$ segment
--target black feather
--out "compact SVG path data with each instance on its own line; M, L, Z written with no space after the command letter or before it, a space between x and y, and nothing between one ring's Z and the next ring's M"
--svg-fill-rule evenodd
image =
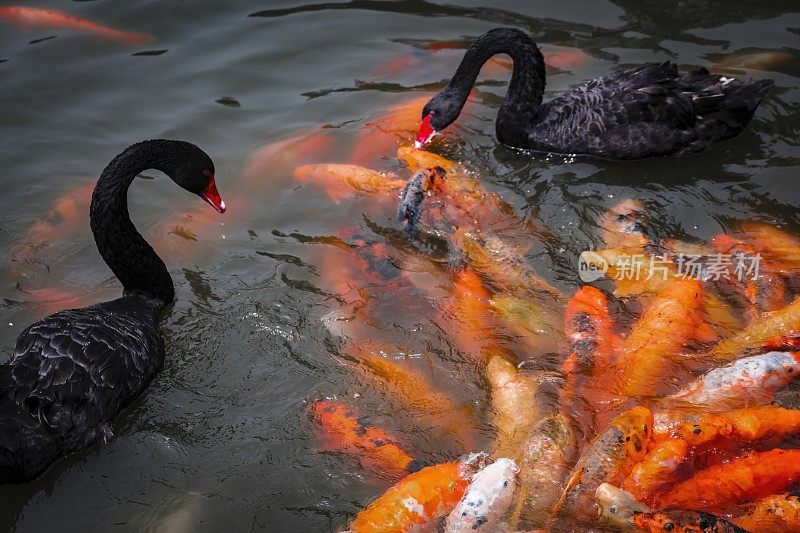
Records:
M772 86L771 80L746 83L712 74L701 67L681 77L674 63L647 64L633 69L618 71L590 81L546 103L542 101L545 79L544 61L538 47L524 32L511 28L497 28L486 33L469 48L450 83L428 102L424 112L434 112L432 123L439 130L456 120L483 63L495 54L504 53L513 57L514 69L507 94L498 114L496 128L498 139L506 145L546 152L584 154L613 159L636 159L669 154L685 155L701 151L720 141L733 137L742 131L750 121L756 108Z
M209 181L202 170L214 167L207 155L198 148L183 142L156 140L135 145L113 160L103 173L94 191L91 208L92 229L101 255L122 281L126 297L80 309L61 311L34 323L20 334L10 361L0 366L0 483L19 482L34 478L60 457L80 450L106 434L111 423L121 411L143 392L163 364L164 356L163 341L156 327L156 314L173 298L172 280L160 259L133 227L127 212L127 187L139 172L151 168L162 170L179 184L190 190L204 187Z

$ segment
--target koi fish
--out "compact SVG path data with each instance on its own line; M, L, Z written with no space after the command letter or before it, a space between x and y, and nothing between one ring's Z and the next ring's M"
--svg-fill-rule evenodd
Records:
M453 242L460 251L465 254L471 264L476 270L485 274L488 278L496 281L505 292L517 294L521 293L531 297L547 301L550 305L562 302L564 298L559 291L533 272L521 255L519 250L493 235L482 235L459 228L453 236Z
M652 435L653 416L650 410L641 405L622 413L613 420L608 428L596 437L575 465L565 489L552 511L557 519L575 517L591 518L596 516L595 492L601 483L609 483L618 486L629 474L634 466L646 455L647 447Z
M464 495L447 517L445 531L447 533L469 531L496 531L502 518L512 502L512 498L517 485L517 475L519 469L513 460L506 458L500 458L473 475Z
M416 63L416 58L412 55L408 54L396 57L388 61L378 68L373 71L373 77L382 77L394 75L406 70Z
M719 62L715 64L712 70L714 72L723 71L730 71L744 68L749 69L772 70L781 65L797 60L796 54L782 50L769 50L765 51L742 53L735 53L727 56Z
M654 264L650 271L652 277L636 273L635 261L637 256L643 261L645 250L641 248L621 249L612 249L596 250L592 252L604 260L608 267L605 275L610 279L614 279L615 289L613 293L617 297L648 296L663 291L669 284L676 280L682 280L693 277L688 271L681 274L674 263L665 256L652 256ZM703 291L703 315L705 322L722 332L739 332L742 328L741 321L732 311L731 307L710 291Z
M658 444L666 440L677 437L674 431L677 427L684 423L700 419L709 411L705 406L694 406L686 404L682 404L676 407L674 404L670 403L667 408L653 410L654 417L653 442Z
M444 427L448 434L455 434L463 449L473 449L475 440L470 432L474 415L471 409L458 405L447 395L435 389L425 375L416 371L387 356L397 351L385 346L381 346L371 342L352 344L346 351L371 371L372 375L376 375L389 385L387 389L391 396L404 405L414 408L419 414L421 422Z
M663 510L652 512L636 513L633 517L633 522L637 528L652 533L748 533L748 531L730 522L712 514L700 511L672 510Z
M800 352L780 352L776 351L740 359L730 364L710 371L687 387L669 397L673 401L705 406L712 409L737 408L762 405L771 401L775 391L786 385L800 373Z
M352 151L349 161L355 164L369 164L394 152L399 144L406 141L414 135L424 106L430 98L430 95L415 98L401 103L374 119L367 122Z
M329 151L332 145L332 139L328 129L312 128L300 134L268 144L259 148L248 156L242 174L243 180L251 193L253 188L262 187L272 181L268 176L283 175L289 175L297 167L321 156Z
M44 218L38 221L26 232L24 237L12 246L9 255L11 269L21 275L26 265L42 262L50 263L59 252L47 248L56 241L70 241L85 231L88 236L88 226L86 222L86 215L88 211L95 182L91 181L78 186L58 198L51 209Z
M800 331L800 298L796 298L791 304L779 310L764 314L750 324L736 335L722 341L711 349L708 354L713 359L717 361L729 361L750 350L755 350L792 334Z
M800 433L800 410L785 409L774 405L768 405L762 407L746 408L707 414L697 420L685 422L677 427L675 431L681 438L693 446L700 446L723 438L744 442L750 442L771 437L785 437Z
M463 496L474 473L484 466L486 454L470 454L462 457L459 461L430 466L404 477L360 512L349 528L355 533L403 533L428 524L439 517L449 514Z
M531 432L532 428L542 418L542 409L537 399L542 380L537 377L523 374L503 355L497 354L489 357L485 370L485 375L491 387L492 422L497 432L492 455L496 457L511 457L518 461L521 454L521 446Z
M603 483L597 487L595 494L595 498L601 510L601 515L622 529L631 529L634 527L633 518L636 513L649 512L650 508L635 499L631 493L607 483Z
M496 332L496 325L493 321L487 301L490 295L477 275L469 270L462 270L457 275L453 285L453 302L452 309L442 308L441 319L447 330L452 332L452 339L459 350L469 357L477 361L485 361L488 351L497 345Z
M543 54L547 65L563 70L567 70L575 68L580 68L586 65L588 57L586 53L579 49L564 49L566 50L550 51L545 51Z
M514 496L514 509L510 522L511 530L517 527L520 520L541 526L546 523L550 511L564 489L564 483L577 450L577 444L574 433L568 419L562 415L558 414L543 419L534 426L530 435L521 448L522 452L519 464L518 488Z
M144 44L152 41L153 37L145 34L125 31L112 28L58 10L16 6L0 7L0 19L5 19L11 22L21 29L25 30L37 28L54 29L67 29L84 31L103 38L132 45Z
M621 348L617 361L609 370L611 376L616 374L620 393L629 396L653 395L662 383L663 378L674 357L683 349L687 341L694 338L713 339L717 336L702 319L703 292L700 283L693 279L676 279L657 295L655 299L636 322Z
M44 287L40 289L18 288L18 290L27 296L29 302L35 309L36 317L42 317L51 314L57 310L79 308L90 305L90 301L96 300L97 296L85 288L72 287L68 288L58 288Z
M435 187L438 181L445 179L445 171L440 167L433 167L433 168L421 170L415 174L403 188L400 193L400 199L397 214L397 221L402 225L406 231L413 231L416 227L421 215L421 206L426 194Z
M775 449L767 452L752 452L742 457L698 471L690 478L680 483L668 492L656 497L657 507L690 508L712 512L721 511L731 506L745 503L781 492L800 480L800 450Z
M479 181L475 178L461 165L433 153L407 146L401 146L397 151L397 158L404 162L413 173L426 168L441 167L447 172L447 179L436 192L445 196L445 208L453 210L450 218L455 220L459 226L468 224L475 229L506 231L511 230L524 235L530 234L532 224L521 220L510 205L499 195L485 191Z
M747 530L759 533L782 533L790 531L800 531L800 493L795 492L770 496L755 502L749 512L742 516L732 519L737 525Z
M651 243L647 234L645 209L642 201L629 198L616 204L601 217L598 224L602 230L602 238L607 248L618 249L641 249Z
M786 273L792 273L800 270L800 238L789 234L781 229L760 222L750 221L742 221L739 226L743 238L754 246L772 264L777 268Z
M560 404L563 410L567 410L570 416L579 419L579 427L586 428L585 434L593 433L594 419L580 402L581 394L593 386L586 387L588 381L592 380L592 374L599 375L611 362L617 341L609 311L608 300L603 292L589 285L581 287L569 301L565 313L564 329L569 348L569 355L562 364L561 370L566 380L565 386L560 392Z
M522 298L512 295L497 292L488 299L488 304L502 323L507 328L524 343L525 348L528 353L544 353L556 351L562 330L559 318L553 310L529 298Z
M367 425L365 418L359 416L355 408L339 402L331 401L320 401L309 404L309 411L318 424L326 440L326 448L347 453L358 458L362 466L378 474L387 474L393 477L418 469L418 463L402 449L395 438L383 429Z
M668 488L681 479L680 471L687 461L691 447L685 439L674 438L663 441L654 448L638 463L634 466L629 476L623 481L621 488L627 491L640 501L647 503L651 502L654 496Z
M462 165L447 159L432 152L416 149L411 146L404 145L397 149L397 158L405 163L411 172L416 172L426 169L424 168L440 167L448 174L463 174L465 170ZM477 179L473 182L476 189L478 186Z
M393 173L382 173L356 165L334 164L317 164L315 165L304 165L297 168L294 173L295 179L300 182L313 182L323 186L331 200L339 204L343 199L352 197L354 191L367 194L385 193L399 190L406 184Z
M752 319L766 311L775 311L785 306L786 286L783 278L761 262L757 272L745 272L732 276L728 280L736 290L750 305L749 313ZM758 253L754 246L724 234L720 234L713 238L713 245L720 253L736 257L744 264L746 258L756 259Z

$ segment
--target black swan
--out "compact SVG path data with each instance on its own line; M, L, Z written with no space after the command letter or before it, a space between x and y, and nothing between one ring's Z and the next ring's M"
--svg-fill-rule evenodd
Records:
M541 52L528 35L514 28L496 28L484 34L469 48L450 82L425 105L416 144L418 149L429 142L433 136L457 119L484 62L496 54L507 54L513 59L513 72L507 93L496 120L496 133L500 142L513 147L553 153L582 154L621 160L667 155L686 155L702 151L714 144L737 135L748 123L761 100L773 85L772 79L743 84L732 78L709 74L705 68L699 68L682 77L673 63L649 64L629 70L618 71L588 82L546 103L542 102L545 85L545 66Z
M110 162L101 175L93 192L90 210L90 224L98 250L124 288L122 298L84 308L61 311L34 323L19 335L10 361L0 366L0 483L21 482L35 478L57 459L83 448L102 437L111 437L111 423L120 411L141 394L163 364L164 344L156 323L157 314L175 298L172 280L163 262L136 229L130 219L127 204L127 190L137 174L148 169L159 169L181 187L200 196L221 213L226 209L215 185L213 162L205 152L189 142L167 140L148 140L130 146Z

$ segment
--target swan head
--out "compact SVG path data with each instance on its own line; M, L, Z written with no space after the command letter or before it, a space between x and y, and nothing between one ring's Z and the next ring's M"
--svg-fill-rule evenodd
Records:
M217 189L215 181L215 168L212 160L202 149L190 143L185 143L181 146L185 149L178 160L177 167L171 177L178 185L190 192L199 196L221 214L225 212L226 206Z
M442 130L454 122L460 114L464 102L448 87L435 95L423 108L420 127L416 138L415 147L419 149L425 146Z

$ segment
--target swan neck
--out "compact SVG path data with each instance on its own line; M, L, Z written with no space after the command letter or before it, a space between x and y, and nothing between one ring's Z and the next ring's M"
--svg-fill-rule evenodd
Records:
M486 33L470 47L451 81L450 85L465 102L482 66L491 58L498 54L505 54L511 57L513 64L513 72L509 87L499 113L497 126L498 132L515 135L528 130L534 122L542 101L546 80L544 59L538 47L530 37L522 31L510 28L501 28Z
M130 147L113 159L103 171L94 189L90 210L90 224L97 247L104 260L122 284L125 296L140 296L157 312L174 299L174 289L171 277L164 263L135 227L130 218L127 198L128 188L139 173L149 169L159 170L172 176L176 166L171 157L167 146L157 141L145 141Z

